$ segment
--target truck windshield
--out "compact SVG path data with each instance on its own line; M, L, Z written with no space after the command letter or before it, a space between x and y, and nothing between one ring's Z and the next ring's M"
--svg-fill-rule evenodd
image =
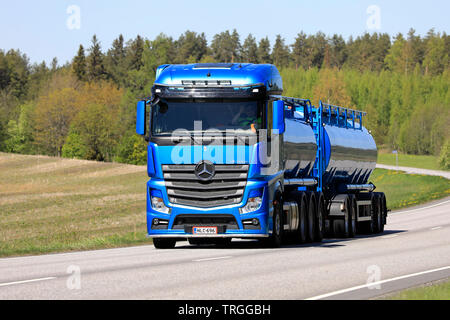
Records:
M218 131L235 130L236 133L249 134L256 134L258 129L262 129L262 102L253 100L221 99L213 99L167 100L161 99L156 105L152 107L152 135L164 135L171 134L176 130L186 130L191 132L198 131L214 130Z

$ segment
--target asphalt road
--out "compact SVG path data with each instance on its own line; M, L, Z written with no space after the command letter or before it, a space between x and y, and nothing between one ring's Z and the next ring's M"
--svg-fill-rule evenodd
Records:
M360 236L354 239L327 239L322 244L285 246L279 249L261 249L256 247L254 242L234 240L230 248L222 249L212 247L193 247L182 241L173 250L157 250L150 246L144 246L37 256L0 259L0 299L232 299L367 299L419 284L450 277L450 197L427 205L390 214L384 235Z
M392 170L402 171L408 174L419 174L437 176L441 176L450 179L450 171L431 170L427 169L416 168L410 167L396 166L392 166L386 165L378 164L377 163L376 168Z

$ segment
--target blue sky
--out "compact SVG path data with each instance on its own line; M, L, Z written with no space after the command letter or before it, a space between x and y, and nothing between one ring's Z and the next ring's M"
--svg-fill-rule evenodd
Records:
M27 54L32 62L49 61L56 56L61 64L72 58L80 44L88 47L93 34L97 34L104 49L109 48L113 40L121 33L128 39L134 37L138 34L150 39L163 32L175 38L187 29L198 32L204 32L210 42L214 34L229 29L236 28L241 36L241 42L251 32L258 40L267 35L272 42L277 34L281 34L289 44L293 42L296 34L302 30L308 34L322 31L327 34L340 33L346 38L351 35L356 36L368 31L386 32L394 36L399 32L406 33L411 26L423 35L431 28L449 33L450 29L450 0L393 0L389 1L381 0L276 0L188 0L130 0L126 1L86 0L15 0L2 2L0 6L0 48L6 50L13 48L18 49ZM71 15L66 12L70 5L76 5L80 10L80 29L69 29L66 24ZM373 11L368 14L367 10L370 5L376 5L379 9L379 29L368 28L367 22L373 15Z

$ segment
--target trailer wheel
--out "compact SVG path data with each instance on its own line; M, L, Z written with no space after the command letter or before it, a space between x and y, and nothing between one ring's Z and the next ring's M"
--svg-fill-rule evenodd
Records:
M314 241L319 242L323 241L324 233L324 227L325 229L324 221L326 213L326 210L324 197L322 193L318 193L316 198L317 200L316 211L315 232L315 236Z
M380 212L381 218L381 223L379 229L379 231L380 233L384 232L384 226L386 223L387 218L386 199L385 194L381 192L375 194L379 197Z
M348 218L349 226L349 237L352 238L356 235L356 222L357 210L356 199L354 195L353 194L349 196L349 220Z
M361 200L370 200L371 204L372 205L367 205L361 206L360 210L364 210L364 214L362 216L366 217L370 217L370 220L367 221L363 221L359 222L357 227L360 232L364 234L371 234L375 233L376 223L376 207L375 209L376 204L375 197L374 193L362 193L358 195L358 199Z
M376 204L374 209L375 213L375 228L374 233L378 233L382 232L383 226L384 228L383 220L382 205L381 198L379 194L375 194L375 202Z
M386 197L384 193L381 193L382 195L383 212L383 232L384 230L384 226L387 222L387 210Z
M306 243L306 237L307 229L306 231L307 219L306 217L307 213L307 209L306 196L304 192L294 191L290 193L288 201L293 201L297 203L299 215L299 221L298 225L297 230L295 230L292 236L292 240L296 243Z
M317 214L316 205L315 194L312 192L308 194L308 198L307 217L307 242L314 242L316 237L316 218Z
M333 227L334 235L337 237L344 238L348 238L349 236L349 225L350 225L349 221L351 213L349 203L349 199L346 195L343 202L344 206L344 217L341 219L333 219Z
M175 247L176 241L175 239L159 238L153 238L153 243L155 248L160 249L170 249Z

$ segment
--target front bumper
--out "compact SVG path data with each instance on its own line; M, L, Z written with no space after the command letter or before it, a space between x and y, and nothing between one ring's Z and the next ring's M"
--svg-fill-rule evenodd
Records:
M219 238L264 238L270 235L268 222L268 218L270 209L268 205L267 197L267 182L261 181L249 181L240 204L209 208L201 208L170 204L168 200L164 184L161 180L152 179L147 184L147 226L148 236L152 238ZM186 227L179 224L174 225L177 218L186 215L193 215L196 217L208 217L226 215L234 217L236 224L232 227L223 228L219 233L211 235L199 235L188 232L194 224L186 224ZM253 212L241 215L238 209L246 204L250 190L263 188L262 203L261 207L257 210ZM157 189L161 191L164 202L171 210L170 214L161 213L152 209L150 202L150 189ZM153 219L167 220L167 228L152 228ZM248 220L258 219L259 225L255 227L244 226L243 220ZM201 223L194 226L221 226L213 223Z
M153 238L207 238L251 238L249 239L258 238L266 238L270 236L267 234L247 234L243 233L239 234L228 233L213 235L195 235L186 233L184 234L149 234L148 237Z

